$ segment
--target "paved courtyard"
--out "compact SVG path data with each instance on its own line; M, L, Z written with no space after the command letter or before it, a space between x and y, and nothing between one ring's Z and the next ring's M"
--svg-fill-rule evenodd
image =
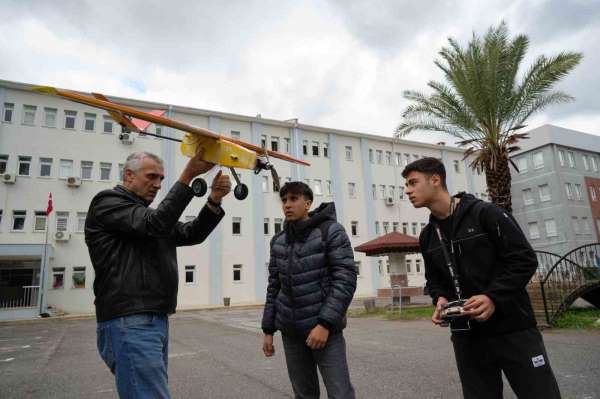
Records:
M262 333L259 329L261 309L181 312L171 318L171 332L169 368L171 393L174 398L250 398L254 399L291 398L291 387L287 377L280 336L276 337L276 357L266 360L261 351ZM20 323L0 323L0 398L117 398L112 376L97 354L95 344L95 321L90 319L77 320L48 320ZM420 398L461 398L461 392L447 330L435 327L426 321L387 321L376 318L352 318L346 331L351 375L359 398ZM557 330L543 332L547 349L565 399L600 399L600 333ZM506 398L513 398L510 388L506 388Z

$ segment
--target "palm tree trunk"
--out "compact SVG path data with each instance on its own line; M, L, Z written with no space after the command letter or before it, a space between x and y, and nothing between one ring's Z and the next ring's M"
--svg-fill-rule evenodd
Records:
M508 158L505 154L500 154L497 159L496 168L492 169L491 163L489 161L485 162L486 183L488 188L488 191L491 202L505 209L507 212L512 213L511 184L511 177Z

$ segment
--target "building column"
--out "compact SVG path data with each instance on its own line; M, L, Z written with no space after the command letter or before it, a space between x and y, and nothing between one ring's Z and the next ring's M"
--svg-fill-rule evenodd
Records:
M266 261L265 248L265 237L263 227L265 212L265 206L264 195L262 191L262 176L252 173L252 194L254 230L254 242L255 252L254 256L255 270L255 298L256 302L264 302L265 298L267 282L267 276L268 272L265 265ZM256 122L251 122L251 137L253 144L260 146L261 138L263 130L263 124Z
M210 235L209 238L209 263L208 267L209 273L209 303L212 305L217 305L222 304L223 283L222 278L223 273L222 272L223 267L222 260L223 223L219 223ZM208 129L214 132L220 133L220 123L221 121L219 117L209 116Z
M444 164L446 171L446 183L448 191L451 195L455 195L452 174L454 173L453 170L453 165L448 163L449 162L447 150L441 150L441 159L443 164Z
M369 140L365 138L361 138L360 145L360 160L362 168L363 185L364 191L363 195L364 201L364 206L366 210L367 222L366 220L369 240L374 239L376 236L374 224L375 220L375 216L374 205L369 194L372 186L372 171L368 153L369 147ZM371 272L373 292L376 294L379 287L379 275L377 262L375 258L368 257Z
M338 146L336 135L330 133L328 136L328 152L330 166L333 197L336 209L337 219L340 223L344 225L345 218L344 215L344 204L343 187L340 162L341 162L340 153Z

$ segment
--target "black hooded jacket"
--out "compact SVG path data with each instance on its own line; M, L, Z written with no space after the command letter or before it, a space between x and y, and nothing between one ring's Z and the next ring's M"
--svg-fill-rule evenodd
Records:
M443 239L457 269L463 298L468 298L474 295L484 294L491 298L497 308L490 318L484 322L471 321L471 334L491 336L526 329L536 325L533 309L526 288L538 265L535 253L512 216L496 205L479 200L469 194L461 193L455 196L461 200L451 219L451 236ZM450 301L457 298L434 225L436 218L430 215L430 222L423 230L420 236L420 244L425 263L425 275L427 282L427 287L435 305L439 297L443 296Z
M200 212L197 218L187 223L177 221L193 197L191 187L177 181L156 209L149 208L143 199L121 186L98 193L91 202L85 224L85 239L95 273L94 288L97 321L104 321L129 314L151 312L170 314L175 312L177 302L178 280L178 273L176 247L201 243L216 226L224 215L223 209L218 215L206 206Z
M351 244L343 226L337 223L334 203L323 203L315 210L309 213L309 220L286 224L283 231L274 236L271 242L268 288L262 322L262 329L267 334L272 334L278 329L284 334L304 337L319 323L331 332L341 331L346 325L346 312L355 291L357 276ZM326 240L323 240L321 226L326 229Z

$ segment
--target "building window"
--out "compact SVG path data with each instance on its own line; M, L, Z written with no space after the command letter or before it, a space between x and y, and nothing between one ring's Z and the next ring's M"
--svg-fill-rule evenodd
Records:
M393 232L397 232L399 228L399 223L397 222L393 222L393 226L392 230Z
M326 180L326 194L329 196L333 195L332 194L332 182L330 180Z
M396 166L400 166L401 164L401 153L395 153L395 164Z
M85 223L87 215L87 212L77 212L77 232L84 232L85 228Z
M326 142L322 144L323 152L323 156L324 158L328 158L328 142L327 144Z
M406 154L405 152L404 157L404 166L407 166L410 162L410 154Z
M267 193L268 191L269 182L268 181L268 176L262 176L262 189L263 193Z
M421 222L420 225L420 231L421 231L425 228L426 224L427 223Z
M105 181L109 181L110 179L111 173L112 163L102 162L100 164L100 180Z
M383 154L382 150L376 150L376 163L378 164L382 164Z
M419 155L415 154L413 154L413 161L415 161L419 159Z
M23 231L24 229L26 217L26 211L24 210L14 210L13 213L13 221L12 230L15 231Z
M65 120L64 127L66 129L74 129L76 125L76 121L77 111L65 110L64 112L65 116Z
M403 222L402 225L402 233L404 234L408 234L408 224L407 222Z
M348 194L350 198L355 198L356 194L355 187L355 183L348 183Z
M383 233L386 234L388 234L390 232L389 229L389 222L382 222L383 229Z
M595 189L594 186L589 186L589 190L591 199L593 201L597 201L597 194Z
M271 150L274 151L279 151L279 138L277 137L271 137Z
M321 180L319 180L315 179L314 181L313 179L313 190L315 195L320 196L323 194L322 189L322 184Z
M64 179L73 176L73 160L61 159L59 163L59 178Z
M523 190L522 191L523 197L523 201L525 205L530 205L534 203L534 201L531 189L525 189Z
M52 158L47 158L41 157L40 160L40 177L51 177Z
M233 281L236 282L241 282L242 280L242 265L240 264L234 264L233 267Z
M64 287L64 280L65 268L63 267L52 268L52 288L55 289L63 289Z
M406 262L407 273L412 273L412 267L411 269L412 260L410 259L406 259L405 264Z
M414 222L412 223L411 224L412 234L413 236L417 236L418 223Z
M315 156L319 156L319 143L315 141L313 141L312 144L312 155Z
M357 276L360 276L361 274L361 262L359 261L355 261L354 264Z
M527 157L522 157L517 160L517 163L519 171L520 174L524 174L527 173L528 169Z
M379 188L380 197L381 199L385 199L386 190L386 186L384 185L380 185Z
M586 155L582 155L582 157L584 168L586 171L589 170L589 166L588 159Z
M568 151L567 153L569 164L569 165L571 168L575 168L576 166L575 161L574 154L572 151Z
M186 265L185 268L185 284L190 285L192 285L196 283L196 266L194 265Z
M580 234L579 222L577 217L572 217L572 221L573 229L575 233L576 234Z
M1 154L3 155L0 155L0 174L6 173L7 165L9 157L9 156L5 154Z
M583 201L582 188L583 187L579 184L575 184L575 189L576 197L578 201Z
M544 161L543 154L541 151L533 154L533 161L534 169L539 169L544 167Z
M369 149L368 151L369 157L369 161L372 165L374 162L374 158L373 149Z
M30 156L19 156L18 159L18 175L21 176L29 176L30 174L31 158Z
M264 218L263 231L265 235L267 235L269 234L269 230L270 220L269 218Z
M565 155L563 150L558 150L558 153L560 166L565 166Z
M73 267L72 280L73 284L73 288L85 288L85 282L86 278L85 273L85 267Z
M389 186L389 197L393 199L394 197L395 199L395 187L393 186Z
M350 146L345 146L345 159L348 161L352 161L353 159L353 154L352 147Z
M550 191L549 188L548 184L538 186L539 190L540 202L550 201L551 199Z
M56 212L56 231L67 231L68 226L68 222L69 212Z
M548 219L546 220L545 221L545 228L547 237L555 237L558 235L557 232L556 223L554 219Z
M590 156L590 161L592 169L596 172L598 171L598 165L595 157L594 156Z
M104 115L103 118L103 133L113 134L113 121L111 118L111 117Z
M284 145L285 145L284 149L286 153L289 153L290 151L290 139L288 138L284 138Z
M23 108L24 113L23 114L23 119L22 123L25 125L34 125L35 121L35 117L37 108L36 106L28 105L24 105Z
M375 231L376 235L379 235L380 233L380 226L378 221L376 221L375 224Z
M93 162L91 161L81 161L81 179L88 180L92 179Z
M392 155L391 151L386 151L386 155L385 158L387 166L392 164Z
M87 131L94 131L95 129L96 114L92 113L85 113L84 116L85 117L84 124L84 130Z
M231 138L238 140L240 140L241 136L241 135L240 131L231 130Z
M235 235L240 235L241 233L241 217L233 217L232 220L232 234Z
M275 218L274 223L274 233L277 234L281 232L282 231L283 221L281 218Z
M46 226L47 216L45 211L35 211L34 230L35 231L44 231L46 230Z
M536 222L530 222L532 223L528 223L529 233L530 240L531 239L536 239L540 237L539 232L538 223Z
M572 200L573 200L573 194L572 187L571 183L565 183L565 187L567 198L567 199Z
M262 148L266 148L267 146L267 136L265 135L261 135L261 146Z
M460 173L460 165L458 160L454 160L453 163L455 173Z
M404 200L404 187L400 186L398 188L398 198L402 200L403 198Z
M44 125L45 127L54 128L56 127L57 115L57 109L53 108L44 108Z
M309 141L305 140L303 142L303 154L306 155L308 154L308 142Z
M420 259L416 259L415 262L416 273L420 273L421 271L421 261Z
M14 104L12 103L4 103L3 121L6 122L11 123L12 121L14 109Z
M377 192L376 185L374 184L372 184L372 199L377 199Z
M356 221L352 221L351 224L351 232L352 236L358 236L358 222Z

